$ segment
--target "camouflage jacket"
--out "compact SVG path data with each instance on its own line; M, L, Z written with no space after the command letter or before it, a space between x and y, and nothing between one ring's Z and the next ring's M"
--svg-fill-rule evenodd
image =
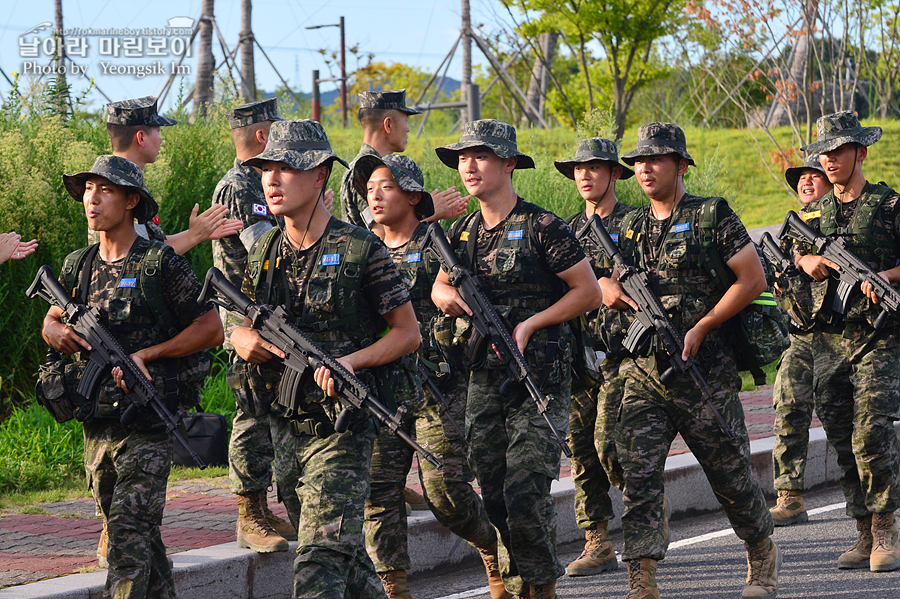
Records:
M380 156L377 151L363 142L359 153L350 164L343 176L340 191L341 212L343 220L350 223L367 229L372 221L366 198L359 195L354 189L352 183L353 172L357 161L361 156L368 155Z

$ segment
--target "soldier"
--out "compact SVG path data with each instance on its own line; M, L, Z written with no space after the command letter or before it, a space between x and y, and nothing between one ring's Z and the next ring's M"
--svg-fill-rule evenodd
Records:
M370 232L332 217L321 202L334 161L347 165L331 151L327 136L319 123L309 120L273 122L264 152L242 164L260 169L269 212L284 219L284 228L271 229L256 241L250 251L243 289L257 302L285 306L296 318L295 324L349 369L374 386L375 370L418 348L420 334L406 289L383 243ZM270 414L272 439L275 449L275 475L291 520L298 533L298 556L294 563L294 597L385 597L363 542L363 505L369 490L369 466L377 425L366 411L357 412L346 433L334 433L334 423L340 408L329 371L323 367L303 377L296 397L282 397L295 413L291 419L275 413ZM247 319L230 337L235 350L245 361L260 365L275 390L285 367L272 357L284 357L282 350L263 340Z
M565 432L570 401L571 330L566 322L600 306L601 293L585 254L567 225L555 215L518 197L511 181L514 169L534 168L534 160L517 150L515 128L497 120L481 120L467 123L458 143L436 148L437 155L446 166L457 169L469 193L478 199L481 209L456 222L450 230L450 242L463 263L478 277L490 301L514 328L512 336L524 354L544 394L550 398L547 415L558 429ZM523 386L506 393L500 392L507 370L496 354L481 343L481 351L472 353L466 400L466 432L470 445L470 460L480 485L487 514L501 535L500 570L507 590L517 595L541 599L555 598L555 582L565 571L557 559L555 541L555 513L550 492L551 481L559 476L560 449ZM472 312L442 270L436 278L431 297L459 338L472 332L466 317Z
M432 370L446 360L432 340L431 321L439 312L430 299L431 290L439 265L434 257L424 251L427 229L424 220L434 213L432 196L425 190L423 173L413 160L401 154L390 154L382 158L372 155L361 156L355 165L352 180L356 192L367 198L369 210L410 293L423 341L419 351L419 359L442 390L443 399L427 394L425 404L412 414L407 429L425 449L435 454L444 463L441 470L424 460L419 460L419 477L427 505L439 522L478 549L486 568L493 599L509 599L499 571L496 532L488 520L482 501L469 482L474 478L466 458L466 441L456 430L454 423L464 422L466 379L461 363L451 364L449 373ZM366 503L366 544L389 598L410 597L405 575L411 564L407 544L407 523L402 494L414 451L388 431L383 431L376 440L372 463L370 496Z
M136 234L132 222L148 223L159 207L143 184L142 171L137 165L117 156L99 156L90 171L62 177L67 191L74 199L83 202L89 227L100 234L100 243L69 255L60 280L78 302L99 308L101 320L140 368L154 383L161 396L188 406L197 405L203 374L189 384L182 376L194 353L219 345L224 338L221 324L212 304L198 304L200 285L187 260L158 241L147 241ZM104 597L126 598L175 597L174 585L160 530L166 496L166 484L172 460L173 440L150 410L142 410L133 425L120 424L122 409L130 404L120 368L116 367L102 380L94 399L94 417L84 422L85 467L94 502L108 524L108 572ZM42 333L47 344L68 355L92 348L62 321L63 311L54 305L45 316ZM158 283L145 285L145 261L155 261ZM173 370L177 373L177 398L168 392Z
M624 380L619 374L619 366L623 357L621 312L602 309L589 314L587 323L595 349L602 349L606 354L601 366L603 384L573 393L569 421L570 427L569 444L572 449L571 468L575 491L575 509L578 526L585 531L586 545L581 555L567 567L568 576L586 576L617 568L618 560L608 537L608 523L614 516L609 490L611 479L621 489L622 483L613 434L620 406ZM598 214L613 240L617 241L622 220L634 208L618 202L615 192L616 181L631 178L635 172L619 163L616 144L602 137L579 140L574 159L567 161L554 161L557 170L576 184L579 193L585 202L585 208L566 220L572 231L580 231L593 214ZM601 289L610 282L614 265L604 258L598 245L587 235L580 242L591 263Z
M651 204L633 212L623 221L619 244L627 261L644 269L684 341L683 360L692 355L712 390L709 402L701 401L700 390L687 373L677 374L665 385L660 376L668 359L653 339L645 349L623 362L620 373L626 378L620 418L615 434L618 457L624 473L623 558L628 564L630 590L626 599L659 598L655 564L665 556L663 478L668 449L679 431L701 464L738 537L744 540L748 558L748 575L741 597L775 597L780 553L770 536L774 527L761 489L752 476L749 460L749 440L738 395L741 383L730 346L719 327L766 290L766 278L754 247L741 221L719 197L715 250L737 279L727 290L719 288L717 276L705 268L700 256L701 245L697 235L700 210L707 200L686 193L682 177L694 161L687 152L684 131L671 123L653 123L640 127L636 149L621 158L635 169L639 185ZM604 305L617 310L634 310L618 281L604 296ZM718 411L726 424L721 427L713 411Z
M813 392L813 365L812 342L814 323L808 309L811 301L809 294L809 279L803 274L801 278L789 282L779 277L779 301L791 317L789 321L791 343L780 359L773 389L773 403L776 414L774 427L775 441L772 454L773 458L774 486L777 492L777 503L770 510L775 526L785 526L808 521L808 516L802 496L810 426L814 409ZM786 181L797 192L800 203L804 207L824 196L832 187L816 153L808 156L803 165L786 169L785 174ZM788 255L793 251L783 240L782 244Z
M342 215L344 220L355 225L372 229L375 222L368 208L365 195L361 195L354 190L352 178L353 167L358 159L365 155L383 156L392 153L405 151L409 134L408 116L422 113L406 105L406 89L401 90L367 91L359 93L359 105L358 118L363 128L364 139L359 153L343 176L340 190ZM435 208L435 213L429 217L427 222L448 218L454 218L465 213L468 199L464 198L452 187L438 195L437 190L432 194Z
M900 327L894 319L879 330L872 325L882 309L870 283L861 284L861 293L851 298L845 317L819 312L813 342L816 411L837 454L847 514L857 520L858 541L838 558L838 568L866 568L878 572L900 568L900 542L894 512L900 505L900 454L894 426L900 407ZM878 127L862 127L853 112L840 112L817 119L818 140L803 149L809 153L817 153L833 189L821 199L803 208L805 222L820 234L844 238L852 252L892 284L900 281L900 195L888 187L867 182L862 169L870 147L880 139L883 131ZM818 282L813 284L813 299L819 303L837 280L829 276L835 264L797 243L797 266Z
M278 224L268 209L259 171L241 163L260 154L264 149L272 123L281 120L277 112L277 99L271 99L240 105L226 112L237 155L233 166L217 184L212 203L225 206L230 214L240 219L243 226L240 235L235 233L212 242L214 266L223 272L234 285L240 288L247 266L248 250L257 239ZM290 523L278 517L269 510L267 503L267 490L272 484L272 462L274 458L268 413L249 414L244 411L236 393L236 409L229 447L229 476L233 493L237 496L239 515L236 527L237 546L260 552L288 551L288 540L296 540L296 532ZM226 339L243 322L243 316L220 309L220 315L224 323ZM224 345L230 356L229 362L234 363L237 356L228 340Z
M157 97L149 96L107 104L107 131L110 138L113 154L127 159L136 164L143 171L147 165L156 161L162 144L161 127L177 125L177 120L160 115L157 110ZM227 208L215 204L198 216L199 204L195 204L190 217L188 230L172 235L165 235L156 218L146 223L136 223L135 228L140 236L165 242L182 255L199 243L233 234L240 230L240 219L226 219ZM89 243L97 243L96 233L89 233Z
M21 235L13 231L8 233L0 234L0 264L12 259L19 260L28 256L34 252L38 245L36 239L26 242L21 242Z

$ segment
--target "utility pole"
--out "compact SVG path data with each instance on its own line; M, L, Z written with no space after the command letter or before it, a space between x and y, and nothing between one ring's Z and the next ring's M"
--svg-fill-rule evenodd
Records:
M56 25L55 40L56 44L57 96L54 100L57 108L58 114L63 115L68 113L68 100L66 76L65 77L66 67L65 41L63 34L63 23L62 0L55 0L55 21Z
M342 114L342 123L345 128L348 124L346 73L345 38L345 18L341 15L339 23L335 24L316 25L306 27L307 30L318 29L328 27L338 27L340 31L340 66L341 70L340 83L341 104ZM316 81L328 81L334 79L323 80L315 76Z
M311 106L312 115L311 118L316 121L321 122L321 111L319 87L319 70L312 70L312 77Z
M214 0L203 0L203 7L199 25L200 40L199 41L197 77L193 100L192 117L204 116L206 112L206 106L213 101L213 79L214 59L212 51L212 45L214 10Z
M252 0L241 0L241 30L240 34L241 74L242 83L241 94L245 102L251 102L256 100L257 94L255 82L255 70L252 25Z
M462 101L469 103L470 99L471 73L471 43L472 45L471 30L470 5L469 0L461 0L462 28L462 68L461 97ZM462 126L468 119L469 110L465 110L461 112L460 126Z

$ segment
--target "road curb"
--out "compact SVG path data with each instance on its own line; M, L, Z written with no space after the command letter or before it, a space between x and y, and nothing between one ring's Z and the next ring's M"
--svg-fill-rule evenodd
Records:
M297 543L292 543L289 552L261 554L238 548L235 542L173 554L176 587L179 599L282 599L292 594L292 565ZM478 552L438 523L429 512L414 512L409 518L409 551L414 563L409 573L422 574L480 562ZM666 465L666 492L674 518L719 510L719 505L694 454L687 453L668 457ZM69 575L0 590L0 599L101 599L106 570L89 573ZM834 450L827 443L823 428L811 428L805 484L810 489L838 481L840 475ZM574 484L570 477L552 483L552 490L557 512L557 539L560 544L583 539L583 532L577 528L574 513ZM751 466L767 497L774 497L772 466L773 436L751 441ZM621 514L623 509L621 494L615 490L611 493L616 514ZM620 515L610 525L610 531L621 529ZM900 438L900 421L894 427Z

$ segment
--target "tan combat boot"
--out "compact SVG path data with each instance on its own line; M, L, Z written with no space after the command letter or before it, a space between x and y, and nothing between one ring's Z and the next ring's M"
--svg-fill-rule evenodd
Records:
M280 536L289 541L297 541L297 531L290 522L274 514L269 508L267 502L267 491L261 491L259 500L262 507L262 511L270 527Z
M567 573L570 577L594 575L604 571L615 570L618 566L618 562L612 546L608 538L608 522L597 523L596 528L585 530L586 543L582 554L567 567Z
M841 569L861 569L870 567L870 556L873 546L872 523L873 517L870 515L863 518L858 518L857 523L858 537L853 546L852 546L838 558L838 567Z
M404 500L411 510L429 510L425 497L416 491L408 487L404 487L403 494Z
M883 572L892 571L900 568L900 530L892 512L872 514L872 535L873 541L870 559L870 572Z
M742 598L765 599L775 599L777 592L777 578L781 563L781 551L769 536L763 540L751 543L745 542L747 552L748 570L746 582L742 592Z
M97 555L99 567L105 569L109 569L108 556L108 547L109 539L106 519L104 517L103 522L103 526L97 549Z
M808 521L808 516L801 492L796 490L785 490L779 489L777 492L777 504L769 510L774 522L775 526L787 526Z
M288 550L288 542L270 526L264 514L260 500L260 493L250 495L236 495L239 509L239 515L236 527L237 545L242 548L248 548L259 553L275 552Z
M489 584L490 592L492 599L510 599L512 596L505 587L499 569L498 547L495 542L491 547L478 549L486 569Z
M660 599L660 595L657 587L656 577L657 561L649 558L642 558L640 559L627 561L629 589L630 589L624 599Z
M530 585L531 591L528 599L558 599L555 590L556 581L554 581L546 584Z
M407 575L405 570L393 570L378 574L381 580L388 598L389 599L411 599L411 595L408 588Z

